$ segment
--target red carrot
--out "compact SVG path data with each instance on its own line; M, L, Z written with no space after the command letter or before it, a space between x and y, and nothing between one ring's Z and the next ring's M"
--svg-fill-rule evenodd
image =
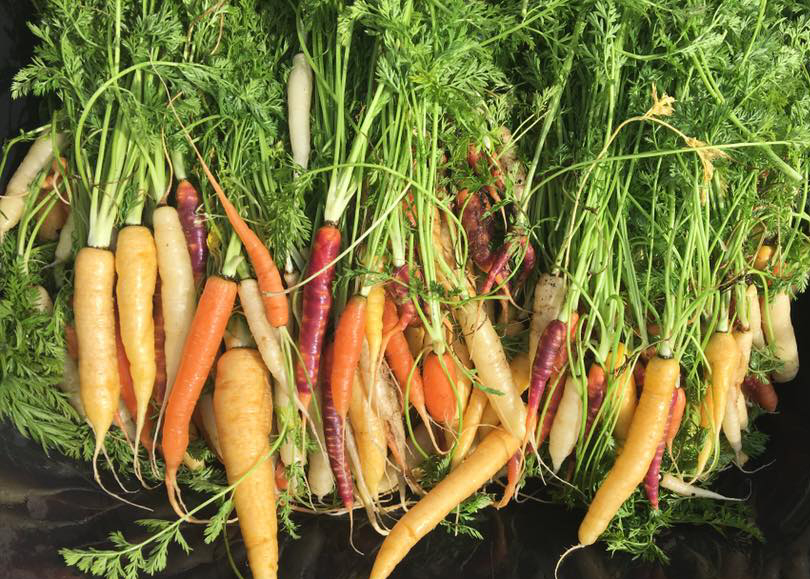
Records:
M189 251L195 281L198 285L204 275L208 256L207 237L207 231L204 219L199 213L201 202L198 192L188 180L184 179L178 182L175 194L178 214Z
M506 241L493 256L492 263L485 281L480 290L479 295L488 294L496 283L501 284L509 273L509 262L513 241Z
M411 297L409 291L410 277L408 265L406 264L397 268L394 273L393 280L385 286L387 291L399 308L399 321L395 328L403 332L410 325L414 325L420 321L416 313L416 306ZM417 278L421 280L421 273L417 270L416 272Z
M321 383L323 398L323 406L322 410L325 440L327 452L332 470L336 480L338 493L344 506L348 509L352 509L354 498L352 480L346 453L343 423L334 406L332 397L331 376L334 354L334 344L329 344L324 353L324 371Z
M520 273L515 281L515 286L520 287L525 281L529 275L534 270L536 263L536 252L532 244L526 239L526 251L522 261Z
M301 358L296 368L296 384L302 403L307 406L311 397L311 386L318 380L320 359L327 322L332 305L332 284L335 274L335 260L339 252L341 236L340 232L335 225L325 224L317 230L312 249L306 277L317 275L303 288L302 315L299 336L299 350Z
M749 399L755 402L768 412L773 412L777 409L778 397L772 384L768 382L763 382L752 375L747 375L743 381L742 386L742 390Z
M490 243L494 233L494 222L491 215L487 215L488 208L484 200L485 196L480 192L471 194L464 189L458 193L456 200L458 209L461 213L461 222L467 236L467 240L470 256L478 267L483 271L487 272L491 267L493 259Z
M161 282L159 277L158 277L153 298L153 308L155 343L156 371L155 383L153 390L153 398L158 408L162 406L165 395L167 380L165 348L165 337L164 320L162 308L161 287Z
M507 464L507 482L502 499L497 503L496 508L500 509L506 506L514 495L518 483L520 479L520 466L522 455L521 451L519 449L509 460Z
M673 394L669 410L666 427L664 430L664 434L656 450L656 452L645 477L644 482L645 492L650 502L653 509L657 511L659 504L659 478L660 470L664 449L666 445L667 434L673 419L673 413L678 395L676 390Z
M585 433L586 438L588 436L594 421L602 405L605 392L605 373L603 368L595 362L590 367L588 378L588 404Z

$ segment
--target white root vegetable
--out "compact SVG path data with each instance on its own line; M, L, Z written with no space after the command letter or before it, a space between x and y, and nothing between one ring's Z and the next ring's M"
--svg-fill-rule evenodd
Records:
M313 72L303 53L298 53L293 58L293 66L290 72L287 85L288 93L288 120L292 153L295 163L306 169L308 165L311 138L310 127L310 111L313 88Z
M580 383L572 376L568 376L565 385L563 393L549 435L549 451L552 459L553 471L557 473L562 463L571 453L576 445L579 435L582 417L582 393Z
M190 257L182 227L177 212L173 207L163 206L153 212L153 224L161 288L162 311L164 318L165 340L164 344L167 380L166 387L166 399L168 399L178 369L187 335L196 309L196 289Z
M750 284L746 289L746 294L748 305L749 328L752 333L752 343L755 348L762 348L765 346L765 342L762 323L760 303L757 288L754 284Z
M59 386L62 391L67 395L68 401L82 419L86 417L80 394L80 386L78 368L76 363L66 350L64 354L63 371L62 381Z
M702 498L731 501L742 501L746 499L727 497L719 494L696 486L688 483L667 473L661 478L660 486L677 494L684 497L695 498Z
M747 409L747 405L745 399L745 397L741 391L738 391L737 398L737 412L741 430L748 430L749 419Z
M5 234L18 224L23 212L29 188L41 171L46 170L53 158L54 150L54 139L58 148L63 147L66 137L60 133L54 137L49 130L45 130L33 143L17 169L9 181L4 194L0 199L0 241Z
M203 427L203 434L211 448L222 463L222 450L220 444L213 404L213 395L206 393L201 396L197 404L197 411Z
M723 418L722 429L725 436L731 447L735 452L737 463L741 466L747 458L742 451L741 429L737 407L737 399L739 392L735 386L729 389L726 404L726 411Z
M788 382L797 376L799 365L799 358L797 342L791 320L791 309L789 296L783 291L773 296L771 301L766 306L767 310L763 325L768 343L772 345L776 356L782 363L782 367L772 374L773 381L780 383Z
M470 301L457 308L456 313L461 325L470 356L478 372L478 378L484 386L497 392L488 395L490 403L496 411L501 423L510 434L522 440L525 434L526 422L526 409L515 384L499 337L484 310L476 302Z
M319 415L318 417L313 411L310 416L317 440L315 449L309 453L309 466L307 474L307 478L310 491L321 500L334 489L334 478L331 470L328 456L326 452L325 439L322 422ZM319 408L322 408L321 402L319 398Z
M539 341L545 329L550 322L558 318L565 296L565 284L563 278L545 273L540 276L535 288L533 303L533 312L530 326L529 345L530 368L533 363Z
M35 306L38 310L43 312L50 313L53 311L53 303L47 290L43 286L39 285L35 285L34 288L37 292L37 296L35 299Z
M55 251L54 263L55 265L64 263L68 261L71 255L73 247L73 233L75 228L74 213L72 210L68 215L67 219L59 234L59 239Z

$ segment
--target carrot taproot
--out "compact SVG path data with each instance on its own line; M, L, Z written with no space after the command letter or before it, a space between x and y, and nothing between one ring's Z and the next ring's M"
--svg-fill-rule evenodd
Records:
M594 361L589 370L587 384L588 403L585 432L585 437L589 436L594 421L601 408L605 393L606 381L605 370L601 365Z
M608 356L606 365L609 373L617 382L613 396L614 403L618 405L617 417L614 429L614 434L621 444L626 438L637 403L636 383L634 377L634 367L627 367L622 370L626 363L625 347L623 343L619 343L615 351Z
M383 332L383 314L385 299L385 291L382 285L379 284L372 287L367 297L365 327L365 333L369 348L369 353L373 365L378 365L380 355Z
M349 299L337 325L334 338L334 355L330 380L332 392L332 403L342 423L345 419L352 399L351 391L362 348L364 333L365 320L366 298L360 295L356 295Z
M533 358L531 377L527 407L527 436L531 436L535 428L540 401L546 388L547 383L552 374L555 363L566 339L566 326L556 318L550 322L544 330L540 339L537 344L537 350Z
M307 169L310 152L311 133L310 128L310 110L313 91L313 71L304 53L298 53L293 58L293 65L288 78L287 88L288 104L288 121L290 141L293 159L295 163L305 169Z
M550 323L558 318L566 295L564 278L546 273L541 274L535 287L533 299L532 316L530 324L529 343L528 352L533 365L541 337Z
M684 414L686 405L686 398L685 389L678 387L675 392L675 398L672 413L672 418L670 421L666 439L666 445L671 453L672 444L680 429Z
M754 268L758 270L763 270L767 267L774 252L773 246L766 244L762 244L757 251L754 262Z
M564 371L568 362L568 340L563 340L552 369L548 382L552 386L550 391L546 392L546 401L544 402L545 412L535 446L539 448L548 437L552 428L555 416L563 394L564 380L563 382ZM570 330L569 333L573 338L577 330L577 324L579 317L577 312L573 312L569 321Z
M487 395L491 404L498 414L501 423L509 433L522 439L526 434L527 412L513 379L500 339L492 324L480 304L469 300L455 310L463 332L470 356L477 370L480 382L488 389Z
M457 401L453 386L456 382L455 365L451 356L447 353L443 354L441 358L432 352L426 356L423 368L423 384L425 401L427 409L432 418L441 424L450 425L456 420L457 413Z
M78 341L80 390L82 405L95 435L95 445L93 457L95 479L100 482L97 466L98 456L102 449L106 435L113 421L119 403L120 389L115 334L115 322L113 298L113 289L115 273L115 259L112 251L91 247L84 247L78 253L75 264L74 283L74 313L75 327Z
M372 500L378 495L379 486L385 471L386 464L387 446L384 423L374 410L371 404L362 382L359 371L355 371L354 384L351 390L351 401L348 412L349 418L357 444L360 468L365 486Z
M488 406L488 400L486 394L480 388L474 388L471 394L462 418L463 428L451 461L451 468L456 469L466 456L472 446L484 413L485 408Z
M205 393L201 395L197 405L196 413L199 419L200 429L209 447L221 462L223 462L223 457L216 421L212 394Z
M582 545L592 545L604 531L618 510L644 478L665 431L669 409L680 371L677 359L654 357L646 367L644 387L623 450L618 456L612 468L598 490L579 529L579 540Z
M155 354L156 373L152 399L159 408L162 404L166 393L167 377L167 372L165 350L165 324L162 306L162 291L159 277L156 281L155 292L153 298L153 318L154 322Z
M517 486L520 481L520 469L522 461L522 453L519 448L512 456L507 463L507 484L504 490L502 498L495 506L498 509L504 508L511 500L517 490Z
M286 326L289 319L289 308L280 273L268 249L254 231L249 227L233 204L228 198L200 154L195 147L195 152L202 168L210 184L216 193L231 226L241 241L255 272L264 303L267 316L273 326L279 328Z
M768 412L775 412L778 404L778 396L772 384L768 382L763 382L753 375L748 375L744 380L742 386L742 390L749 399L756 403Z
M343 422L335 409L332 397L331 377L334 360L334 344L330 343L326 348L324 354L324 372L321 384L323 403L322 413L326 446L330 464L334 475L339 496L344 507L351 510L354 503L354 494L351 474L346 456L345 439L343 429Z
M702 406L701 426L710 430L710 437L700 450L695 477L701 475L712 453L718 446L720 433L726 408L730 388L733 388L741 354L733 336L730 332L716 331L711 336L705 350L705 357L708 362L707 377L709 384Z
M167 378L166 390L169 394L173 386L182 357L184 347L195 313L197 299L192 267L181 224L177 212L173 207L163 206L153 211L153 224L157 255L159 276L161 281L161 297L165 336L164 345Z
M170 503L179 516L184 516L178 503L179 493L176 483L176 475L189 441L189 422L205 381L212 367L234 305L237 292L237 283L218 276L207 278L186 342L174 385L169 395L162 435L162 445L166 467L165 480Z
M330 466L328 454L326 448L325 436L321 413L311 415L314 432L317 439L316 446L309 452L308 461L307 481L310 490L320 501L334 489L335 481ZM316 392L318 407L323 409L323 403L321 394L322 388L317 388Z
M153 299L158 271L156 249L153 237L148 228L136 225L128 225L119 231L115 255L117 277L116 294L119 316L121 340L128 360L132 386L136 401L136 409L129 409L136 423L134 455L137 475L139 476L139 465L137 461L138 445L143 431L157 371L156 365L153 308Z
M117 360L119 379L121 386L121 399L131 417L137 417L138 405L137 397L131 372L131 365L126 352L121 333L119 324L117 322L116 327L116 342ZM151 417L147 412L144 417L144 421L140 431L137 430L137 424L135 435L144 446L151 452L154 446L151 434L153 426ZM137 453L135 459L137 462Z
M763 348L765 345L765 338L762 325L762 313L760 308L760 304L757 287L751 283L746 289L746 297L748 305L749 328L752 333L752 346L758 348Z
M296 369L296 383L300 399L306 408L311 395L311 386L317 383L319 371L320 359L327 322L333 301L331 287L335 274L335 260L339 252L341 237L339 229L333 224L325 224L317 230L310 257L306 277L316 276L303 288L302 311L299 334L299 347L300 359Z
M673 416L676 403L678 396L677 392L681 389L677 387L673 393L666 424L662 438L656 449L654 456L650 464L644 479L644 486L646 495L653 509L657 510L659 506L659 481L660 469L664 451L668 438L670 429L673 422Z
M466 346L462 340L457 340L451 345L456 357L454 361L456 380L456 386L461 409L465 409L467 405L472 387L472 381L469 374L473 371L473 366ZM456 420L453 424L453 429L456 429Z
M201 200L198 191L186 178L181 176L175 191L177 206L177 211L186 241L193 271L195 283L199 284L204 275L208 256L207 231L204 219L200 214Z
M557 411L555 415L549 435L549 452L552 459L553 472L557 473L564 460L570 455L576 444L579 435L582 416L582 405L581 384L570 374L566 379Z
M250 349L233 349L224 353L218 360L213 402L218 435L229 484L239 483L234 490L234 503L252 574L255 579L270 579L276 577L278 569L278 548L274 470L270 455L269 438L272 420L272 403L266 370L257 351Z
M429 423L425 402L421 372L415 367L415 363L407 342L402 332L397 330L391 334L385 346L385 358L399 385L402 393L408 392L408 399L425 422ZM393 302L386 300L383 313L383 333L388 333L390 329L395 329L399 319Z
M799 359L798 348L793 326L791 320L791 311L790 298L786 292L779 292L764 306L765 316L764 324L766 340L773 348L775 356L782 362L782 366L771 374L773 381L779 383L789 382L796 377L799 367Z
M483 271L488 272L492 264L493 256L490 245L494 232L494 220L488 213L488 205L482 192L470 193L467 189L463 189L457 194L456 201L457 207L461 214L460 219L467 236L467 243L470 256L474 263Z
M377 555L369 579L383 579L391 574L396 566L417 542L439 524L440 521L460 503L475 492L501 469L520 447L522 437L517 437L500 430L493 430L467 458L463 463L453 470L399 520L384 541Z

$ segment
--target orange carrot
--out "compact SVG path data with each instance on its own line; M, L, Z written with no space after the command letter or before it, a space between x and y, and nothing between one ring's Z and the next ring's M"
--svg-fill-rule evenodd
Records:
M65 332L66 346L68 354L74 361L78 360L78 340L74 326L70 325L65 325Z
M230 201L213 175L198 153L201 165L212 187L215 191L234 231L240 239L254 269L262 295L268 319L274 327L280 328L287 325L289 317L288 301L284 291L280 273L269 251L255 232L253 232L239 214L236 208Z
M666 442L667 447L671 450L673 441L679 430L684 414L686 402L686 396L683 388L677 388L675 392L675 399L673 405L671 421L669 423L669 428L667 433Z
M237 292L237 283L217 276L207 278L184 348L174 385L169 396L163 431L162 444L166 466L166 484L170 503L179 516L184 516L178 503L179 491L176 487L176 475L189 441L189 422L205 381L212 367L234 305Z
M425 402L421 375L418 368L414 368L414 360L403 332L399 331L391 335L385 347L385 357L404 395L410 377L409 394L410 402L420 414L426 413ZM391 329L398 323L399 319L394 303L386 298L383 315L384 333Z
M355 373L358 366L364 338L366 298L357 294L349 300L342 314L337 326L334 339L334 362L332 366L331 377L332 402L341 422L345 420L351 400L351 391Z
M431 352L426 358L423 369L423 388L426 407L433 419L442 424L449 425L455 422L457 413L457 401L452 384L456 384L455 364L449 354L445 353L442 357L447 370L446 374L439 356Z

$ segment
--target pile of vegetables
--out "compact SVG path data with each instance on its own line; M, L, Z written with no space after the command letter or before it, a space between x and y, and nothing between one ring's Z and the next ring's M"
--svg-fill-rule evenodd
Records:
M145 534L133 541L113 532L108 548L62 551L66 563L98 576L133 577L162 570L171 543L189 551L182 530L203 523L207 543L223 537L235 509L253 577L275 577L279 566L277 527L296 537L292 512L347 514L349 534L359 512L384 538L370 577L387 578L416 542L437 526L476 536L475 512L542 492L556 502L586 509L576 547L604 540L609 549L665 560L655 537L679 522L705 523L759 537L750 508L710 489L723 469L743 468L765 450L755 418L778 407L774 383L790 382L798 371L798 350L790 319L791 300L806 287L810 263L807 204L810 151L810 20L799 1L688 0L673 8L607 0L558 0L541 4L474 0L306 0L281 7L253 0L40 1L32 31L39 41L33 60L14 77L13 95L39 97L48 122L5 143L2 172L11 147L33 142L0 201L0 415L49 450L92 463L96 481L109 494L134 505L130 485L164 486L176 520L144 519Z

